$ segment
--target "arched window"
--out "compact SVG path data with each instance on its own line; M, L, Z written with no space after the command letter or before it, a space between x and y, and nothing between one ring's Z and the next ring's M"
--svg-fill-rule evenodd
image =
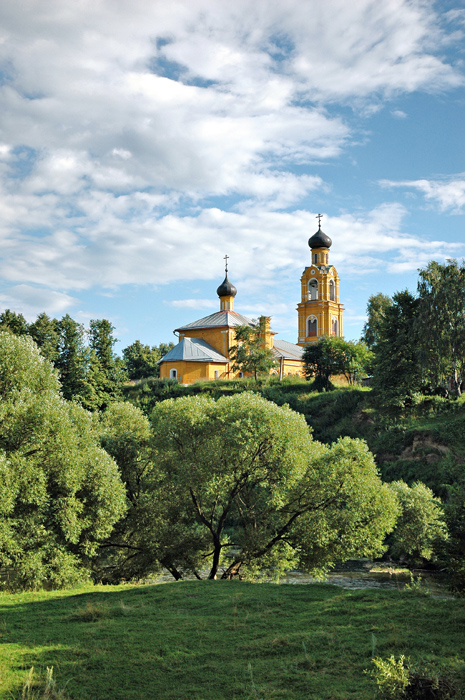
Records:
M176 379L177 377L177 369L170 369L170 378L172 379Z
M332 335L334 336L338 336L338 319L335 317L333 317L332 320Z
M314 255L314 264L317 264L318 262L318 255L316 252Z
M316 318L312 316L307 321L307 337L316 337L318 329L317 320Z
M329 283L330 300L333 301L335 301L335 285L334 280L331 279Z
M317 300L318 298L318 281L315 279L311 279L308 285L308 289L309 293L308 298L310 300Z

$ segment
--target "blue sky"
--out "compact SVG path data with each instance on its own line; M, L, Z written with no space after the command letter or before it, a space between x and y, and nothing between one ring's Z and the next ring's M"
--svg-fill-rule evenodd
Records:
M323 213L322 229L333 239L330 259L340 272L345 338L359 338L370 294L416 288L417 270L431 261L465 256L464 60L465 4L458 1L380 0L253 0L117 0L18 0L0 7L0 309L10 308L33 320L42 310L57 318L67 313L86 325L91 318L109 318L115 327L120 349L137 339L150 345L173 340L172 330L218 309L216 289L224 277L224 255L229 254L230 278L237 287L236 309L247 316L269 315L280 338L296 343L300 274L311 258L306 241L317 229L316 213Z

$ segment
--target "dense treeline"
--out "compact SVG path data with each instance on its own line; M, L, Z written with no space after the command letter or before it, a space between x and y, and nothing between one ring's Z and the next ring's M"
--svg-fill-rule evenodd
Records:
M392 299L381 294L370 297L368 305L368 319L364 332L364 339L374 353L373 366L373 387L380 406L401 408L413 404L419 394L427 395L460 396L462 392L463 370L465 363L465 264L452 260L442 265L433 261L424 269L419 271L419 278L416 296L406 290L395 294Z
M117 341L112 324L107 319L91 320L87 329L68 315L60 319L53 319L44 313L40 314L34 322L28 324L23 315L7 309L0 314L0 331L6 331L18 336L29 336L34 340L44 357L51 362L58 372L64 398L76 401L89 410L104 410L111 401L121 398L121 391L126 381L159 376L158 360L173 347L172 343L152 347L143 344L138 340L123 350L123 358L118 357L113 350Z
M464 336L464 268L452 261L442 266L432 262L420 275L418 296L403 291L390 298L379 295L371 298L363 343L348 343L342 339L324 338L306 351L308 382L267 378L198 384L188 387L154 378L158 359L170 346L148 347L137 341L116 357L114 329L107 320L92 320L87 330L68 316L58 321L41 314L32 325L10 310L0 315L0 578L9 587L47 585L59 586L87 576L106 581L137 579L164 567L174 578L249 575L298 567L319 573L347 557L389 555L413 563L435 562L448 570L452 587L465 590L465 499L462 384ZM343 373L350 384L371 368L374 391L349 388L334 390L329 377ZM128 377L143 380L134 385L127 384Z

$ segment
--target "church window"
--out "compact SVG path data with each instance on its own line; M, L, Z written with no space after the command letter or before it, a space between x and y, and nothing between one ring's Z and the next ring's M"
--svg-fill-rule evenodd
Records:
M318 298L318 281L315 279L311 279L308 286L309 292L308 300L317 300Z
M220 371L216 370L214 372L214 378L217 379L219 378L219 372Z
M332 334L333 336L337 336L338 334L338 319L334 317L332 319Z
M170 378L172 379L176 379L177 377L177 369L170 369Z
M329 284L330 298L331 301L335 301L335 285L334 280L330 280Z
M318 328L317 319L314 317L310 317L307 322L307 337L316 337L317 335Z
M314 255L314 264L317 264L318 262L318 255L316 252Z

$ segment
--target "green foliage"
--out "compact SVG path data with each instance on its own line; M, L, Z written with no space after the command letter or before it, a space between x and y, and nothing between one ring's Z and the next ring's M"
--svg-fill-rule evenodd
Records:
M97 436L91 416L78 406L62 399L59 393L60 387L56 372L42 356L31 339L0 333L0 394L2 398L0 409L0 568L8 585L30 587L44 585L65 586L85 575L81 560L94 555L97 543L109 534L113 524L124 512L124 492L114 461L99 447Z
M419 271L418 291L419 295L419 312L417 320L417 331L420 359L431 380L433 387L452 385L456 394L460 396L464 363L465 359L463 349L465 345L465 262L460 266L456 260L449 260L444 266L432 260L424 270Z
M123 356L125 369L129 378L133 380L137 380L159 376L159 366L158 361L174 347L174 343L161 343L158 347L141 344L140 339L136 341L123 350Z
M28 329L28 333L36 343L40 349L41 353L44 357L55 365L58 360L59 352L58 347L60 334L57 319L50 319L46 313L40 313L37 318L36 321L30 324Z
M380 405L393 407L397 411L406 405L413 403L415 394L421 387L421 371L418 361L418 345L414 330L418 315L418 301L406 290L394 295L390 306L386 308L378 327L378 339L373 348L374 355L373 366L373 378L372 385Z
M159 523L156 518L152 518L153 511L150 496L153 490L154 455L151 445L151 437L149 421L139 409L128 403L112 403L102 416L100 430L102 446L116 461L126 492L127 513L115 526L109 538L103 543L93 567L95 577L106 582L124 579L128 580L152 573L157 569L157 556L163 556L153 551L160 527L165 528L165 522ZM171 491L170 486L166 483L166 492Z
M396 700L399 698L406 697L406 690L409 684L409 672L405 665L405 656L402 654L398 660L392 655L386 660L376 658L372 659L375 669L372 673L377 685L378 697L383 700Z
M397 659L392 654L388 659L374 658L373 662L376 668L370 674L377 683L377 697L381 700L397 700L397 698L404 698L412 700L451 700L462 697L454 672L449 668L442 667L436 663L432 663L414 665L403 654Z
M367 314L368 318L363 330L362 339L371 350L379 342L381 329L383 324L386 312L391 307L392 303L391 298L379 292L378 294L370 296L367 305Z
M442 505L440 499L434 496L432 491L422 483L415 483L411 488L404 481L397 481L388 485L395 496L400 507L400 513L393 532L388 536L389 550L394 558L404 557L415 563L420 563L424 560L432 560L434 550L438 548L440 542L447 538L447 530L444 520Z
M231 346L229 351L232 362L232 370L250 374L256 379L259 374L268 373L276 364L275 358L271 349L266 347L265 342L265 333L267 318L262 316L251 326L238 326L235 330L235 345Z
M187 533L193 543L197 537L198 554L210 567L209 578L217 576L221 555L229 557L229 563L223 576L228 577L258 563L262 569L299 564L313 570L325 568L335 561L359 554L381 553L385 532L392 529L397 511L395 501L387 487L381 484L372 457L364 443L346 438L329 448L313 441L303 418L286 407L279 407L250 392L213 401L205 397L191 397L166 401L156 406L152 418L153 433L162 490L173 487L168 502L177 518L193 524ZM153 502L161 503L160 490L155 490Z
M350 384L354 384L357 379L366 375L372 359L372 353L363 342L355 343L336 336L322 336L317 342L309 344L305 348L303 356L305 367L305 375L307 379L315 378L314 387L317 391L325 391L334 388L330 381L330 376L344 375Z
M0 314L0 332L9 332L15 335L26 335L28 332L28 325L23 315L7 309Z
M89 346L90 350L86 381L87 389L86 395L81 398L81 403L90 410L104 410L109 403L121 397L121 387L125 377L121 362L112 351L117 340L113 334L114 328L108 320L101 320L91 320L89 326Z

